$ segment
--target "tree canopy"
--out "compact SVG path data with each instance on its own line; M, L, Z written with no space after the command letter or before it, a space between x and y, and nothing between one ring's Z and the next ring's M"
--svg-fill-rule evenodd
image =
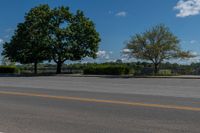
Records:
M131 40L127 43L126 48L130 50L130 55L138 59L146 60L151 61L154 65L154 73L157 74L159 69L159 65L165 60L168 60L172 58L187 58L191 57L191 54L188 52L182 51L179 45L179 40L169 29L169 28L162 24L160 25L158 25L145 32L141 34L137 34L131 38Z
M95 29L95 25L94 24L89 18L85 17L83 12L78 10L75 15L70 12L68 7L60 7L52 10L52 18L50 22L51 26L50 34L51 42L52 58L57 64L57 73L61 73L61 67L63 63L67 60L80 60L85 57L91 57L95 58L98 50L98 46L100 41L99 35Z
M32 63L34 63L35 68L34 70L36 74L37 72L37 65L38 63L43 61L49 59L49 44L48 29L49 17L50 9L48 5L41 5L31 9L25 16L25 20L23 23L19 23L13 37L12 37L10 42L6 42L3 46L4 49L3 54L6 57L15 62L19 62L23 64Z
M12 61L19 62L23 64L30 63L34 63L35 69L35 73L37 73L37 64L45 60L52 60L57 63L57 73L61 73L61 68L63 63L67 60L80 60L85 57L90 57L95 58L98 50L98 46L100 41L99 33L96 31L94 23L90 19L85 16L83 12L78 10L75 14L71 13L68 7L63 6L56 8L52 9L47 5L40 5L31 9L25 16L25 20L23 23L19 23L15 32L15 33L10 42L6 42L3 47L4 47L3 55Z

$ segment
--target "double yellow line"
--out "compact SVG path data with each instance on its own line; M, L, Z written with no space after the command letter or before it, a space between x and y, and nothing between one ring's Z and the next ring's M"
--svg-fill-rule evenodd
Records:
M143 103L135 102L120 101L114 100L104 100L89 98L74 97L64 96L57 96L45 94L30 93L20 92L1 91L0 90L0 95L6 95L21 96L36 97L52 99L64 100L68 100L84 102L102 103L111 104L126 105L131 106L146 107L155 108L168 109L183 110L192 111L196 111L200 112L200 108L196 107L182 106L174 105L170 105L154 104Z

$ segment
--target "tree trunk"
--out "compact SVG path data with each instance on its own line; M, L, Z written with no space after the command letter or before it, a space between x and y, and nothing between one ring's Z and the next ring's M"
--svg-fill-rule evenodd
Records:
M34 74L37 74L37 68L38 62L36 60L34 63Z
M58 61L60 62L57 62L57 72L55 73L60 74L61 74L62 62Z
M155 62L154 67L154 74L157 75L159 71L159 64L156 64Z

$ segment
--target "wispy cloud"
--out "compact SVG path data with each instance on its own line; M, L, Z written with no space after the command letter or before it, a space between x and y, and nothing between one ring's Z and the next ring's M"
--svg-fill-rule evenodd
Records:
M12 28L8 28L4 31L7 33L14 32L14 29Z
M1 37L5 40L3 41L7 41L14 33L14 29L12 28L8 28L4 30L3 35L5 36Z
M195 40L191 40L190 43L191 44L195 44L199 42Z
M11 36L9 35L5 35L4 38L7 39Z
M119 17L126 17L127 16L127 12L123 11L119 11L121 12L117 12L115 15Z
M182 41L181 43L185 45L198 44L200 44L200 42L197 40L190 40L186 41Z
M0 44L3 44L4 42L4 40L0 38Z
M113 14L113 11L109 10L111 11L108 11L108 14Z
M182 18L184 17L196 15L200 14L200 0L179 0L177 4L174 8L174 9L179 11L179 13L175 16L179 17L183 17Z

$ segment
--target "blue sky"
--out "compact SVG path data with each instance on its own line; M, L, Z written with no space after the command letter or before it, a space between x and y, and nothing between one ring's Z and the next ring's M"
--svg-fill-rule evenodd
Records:
M121 55L121 51L125 46L125 42L130 39L130 37L137 33L140 33L153 26L157 24L163 23L167 25L175 35L177 35L181 41L181 47L185 50L189 50L195 53L200 53L200 0L22 0L18 1L14 0L1 0L0 11L1 20L0 23L0 44L2 47L2 42L8 41L12 35L18 23L23 21L25 13L31 8L40 4L49 4L52 8L63 5L65 6L69 6L72 12L74 12L79 9L84 11L87 17L91 18L96 25L97 30L100 34L102 40L98 54L99 56L99 60L112 60L124 58ZM200 61L197 57L191 61Z

